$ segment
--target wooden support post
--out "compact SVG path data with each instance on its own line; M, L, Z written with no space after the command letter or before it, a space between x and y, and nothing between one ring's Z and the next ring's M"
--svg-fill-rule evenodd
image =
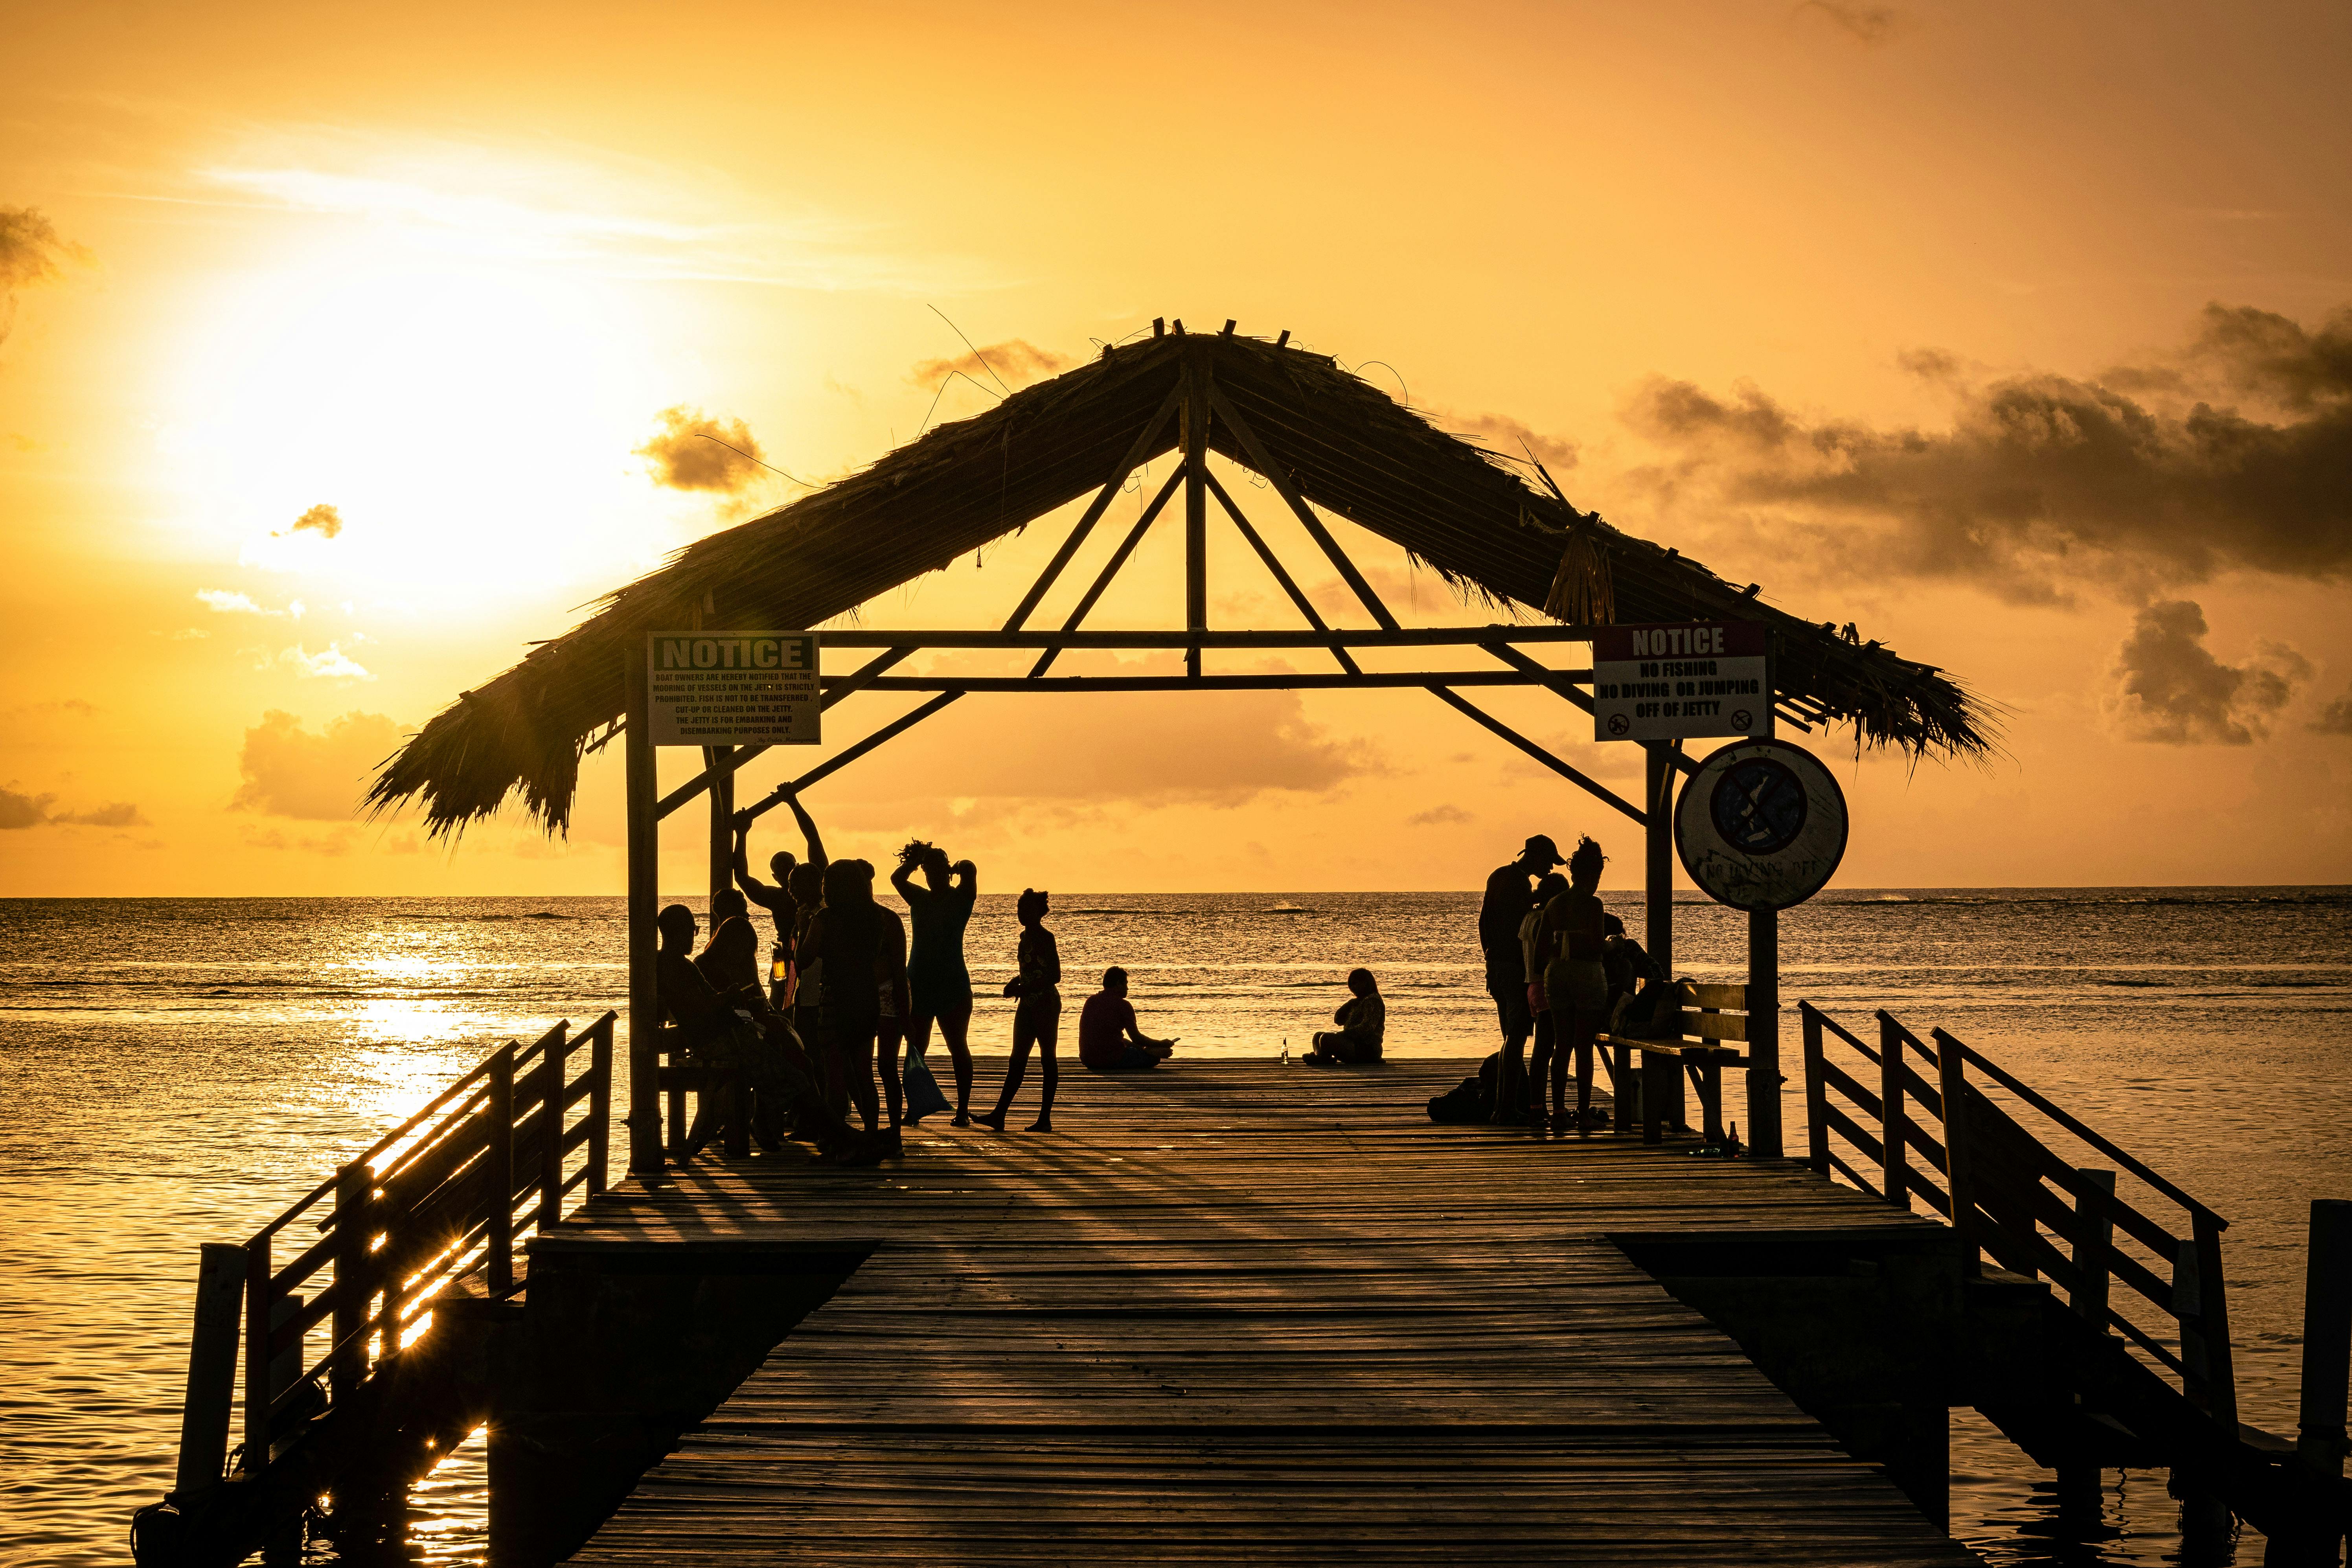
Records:
M1645 779L1642 810L1644 823L1644 944L1656 971L1671 984L1675 980L1673 924L1673 868L1675 861L1672 825L1675 782L1669 742L1644 742ZM1671 1098L1655 1109L1655 1115L1679 1126L1685 1122L1683 1076L1678 1070L1661 1081L1644 1077L1645 1097L1654 1088L1666 1090Z
M2342 1476L2347 1447L2347 1382L2352 1382L2352 1200L2314 1200L2310 1212L2300 1385L2298 1453L2304 1464L2327 1476Z
M512 1286L512 1218L514 1182L513 1098L515 1047L510 1042L491 1058L485 1114L487 1141L482 1198L486 1239L485 1270L488 1292L495 1298L505 1295Z
M588 1161L585 1191L587 1196L593 1197L606 1192L609 1180L611 1086L614 1020L609 1014L598 1025L592 1035L590 1079Z
M270 1237L265 1232L245 1247L245 1358L243 1373L245 1469L250 1477L266 1466L268 1449L271 1358L269 1346L272 1336L269 1307L272 1270Z
M1905 1035L1895 1021L1882 1012L1880 1018L1882 1123L1882 1191L1887 1202L1906 1213L1910 1208L1906 1141L1907 1115L1902 1056Z
M1752 1158L1778 1158L1783 1154L1780 1060L1780 937L1778 910L1767 910L1748 912L1748 973L1747 988L1747 1095L1749 1124L1748 1142Z
M625 760L626 810L627 941L629 970L629 1171L643 1173L660 1172L664 1165L659 1100L657 1039L661 1016L656 978L658 865L657 775L651 733L647 644L638 641L623 650L625 673Z
M2074 1234L2072 1238L2072 1258L2078 1278L2070 1296L2070 1307L2102 1334L2106 1334L2113 1254L2113 1208L2117 1179L2115 1171L2079 1166L2075 1173L2083 1184L2076 1194Z
M1939 1028L1932 1032L1937 1056L1938 1090L1942 1107L1947 1159L1947 1175L1951 1223L1971 1245L1967 1265L1972 1273L1979 1262L1977 1241L1982 1233L1976 1217L1974 1170L1975 1152L1971 1125L1970 1089L1967 1082L1965 1048L1957 1038Z
M2233 1383L2230 1382L2225 1310L2220 1313L2220 1335L2217 1339L2214 1310L2220 1303L2221 1282L2219 1274L2218 1230L2201 1211L2192 1211L2192 1236L2179 1242L2172 1279L2173 1310L2179 1321L2181 1359L2187 1370L2186 1391L2191 1403L2210 1415L2224 1435L2234 1439L2238 1435ZM2231 1528L2231 1511L2217 1493L2176 1468L2171 1489L2179 1501L2182 1533L2206 1541L2225 1539Z
M2239 1420L2226 1287L2221 1247L2221 1222L2211 1213L2200 1209L2192 1213L2192 1241L2196 1253L2200 1322L2209 1389L2209 1409L2226 1434L2237 1435Z
M1210 416L1208 364L1204 355L1194 353L1187 354L1182 423L1182 440L1186 475L1184 524L1186 607L1187 631L1207 630L1206 485L1207 429ZM1202 674L1202 649L1196 643L1186 650L1186 674L1194 678Z
M371 1260L373 1173L363 1161L340 1166L336 1180L333 1227L334 1303L332 1314L334 1349L329 1361L331 1395L340 1402L365 1378L369 1354L363 1332L369 1321L373 1294ZM248 1456L267 1456L268 1356L265 1350L257 1367L248 1366L248 1376L262 1389L264 1412L261 1444L248 1447ZM265 1348L269 1334L266 1307L258 1321Z
M561 1220L563 1177L565 1065L569 1045L565 1025L559 1024L541 1043L541 1058L537 1070L541 1100L540 1198L535 1223L539 1234L547 1234Z
M1826 1086L1823 1058L1824 1030L1819 1015L1807 1004L1801 1004L1801 1025L1804 1062L1808 1149L1807 1164L1823 1177L1830 1175L1829 1130L1826 1112Z
M726 746L703 747L707 771L714 773L709 788L709 891L712 914L710 924L715 928L720 896L732 889L733 820L736 774L727 766L736 748Z
M203 1244L201 1249L173 1495L184 1507L200 1500L218 1486L223 1475L237 1369L239 1307L247 1268L247 1248L231 1244Z

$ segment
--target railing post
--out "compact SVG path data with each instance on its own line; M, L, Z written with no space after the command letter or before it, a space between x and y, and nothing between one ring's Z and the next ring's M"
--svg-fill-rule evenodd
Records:
M1752 910L1748 917L1748 977L1747 988L1747 1091L1751 1156L1779 1159L1783 1152L1780 1059L1780 937L1777 910Z
M499 1050L491 1062L487 1109L487 1147L483 1197L486 1229L486 1270L488 1292L494 1297L504 1296L512 1287L512 1211L514 1193L513 1136L513 1089L515 1047L510 1043Z
M2221 1247L2221 1225L2217 1217L2201 1209L2192 1212L2192 1242L2196 1254L2201 1332L2204 1342L2209 1395L2207 1407L2228 1436L2236 1436L2239 1424L2232 1351Z
M1810 1003L1801 1003L1800 1009L1804 1059L1805 1089L1808 1126L1808 1164L1825 1179L1830 1173L1829 1128L1826 1117L1826 1085L1823 1068L1824 1031L1821 1017Z
M2072 1255L2077 1277L2070 1300L2071 1308L2103 1335L2106 1332L2112 1268L2113 1205L2118 1177L2114 1171L2081 1166L2074 1172L2082 1184L2075 1195L2075 1222Z
M183 1417L173 1492L184 1505L198 1500L220 1483L224 1468L237 1368L239 1304L247 1269L247 1249L232 1244L204 1244L201 1247Z
M338 1168L334 1216L334 1304L332 1315L334 1344L330 1362L331 1390L339 1402L365 1378L369 1362L363 1331L370 1320L370 1305L373 1292L370 1282L373 1174L364 1160ZM247 1452L267 1456L268 1356L263 1354L257 1384L263 1393L262 1442ZM266 1310L257 1327L266 1344L269 1331Z
M541 1235L548 1234L561 1219L565 1133L565 1061L569 1047L567 1027L559 1023L542 1041L541 1058L537 1070L540 1081L541 1141L540 1177L541 1197L535 1226Z
M611 1096L614 1019L609 1014L593 1029L591 1039L588 1164L585 1192L592 1197L606 1192L609 1176Z
M1906 1140L1907 1114L1902 1067L1903 1030L1892 1016L1882 1011L1879 1016L1881 1053L1881 1092L1883 1104L1882 1147L1883 1192L1889 1204L1906 1212L1910 1209Z
M2298 1452L2305 1463L2329 1476L2342 1475L2347 1451L2347 1382L2352 1382L2352 1200L2314 1200L2310 1213L2300 1386Z
M1938 1027L1931 1033L1937 1050L1939 1096L1942 1103L1947 1161L1947 1179L1951 1221L1955 1228L1972 1244L1978 1243L1980 1232L1976 1221L1973 1173L1974 1154L1969 1107L1969 1089L1965 1077L1965 1047L1955 1037ZM1974 1267L1975 1256L1971 1250L1969 1266Z
M272 1272L270 1235L265 1232L246 1246L245 1354L243 1381L245 1469L248 1475L257 1474L267 1464L268 1455L271 1360L268 1346L272 1337L269 1301Z

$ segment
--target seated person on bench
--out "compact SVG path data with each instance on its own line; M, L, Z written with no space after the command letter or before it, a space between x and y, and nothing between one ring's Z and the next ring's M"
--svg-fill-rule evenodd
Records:
M757 1098L761 1142L772 1147L779 1138L784 1114L797 1114L803 1127L815 1130L820 1151L841 1163L866 1163L889 1152L888 1140L853 1131L824 1105L806 1056L787 1022L760 997L757 982L723 994L689 955L696 933L695 915L687 906L673 904L660 911L656 982L663 1005L695 1059L710 1071L740 1070ZM707 1091L700 1096L697 1116L678 1158L692 1159L719 1130L723 1097ZM736 942L721 943L714 934L715 969L732 969ZM721 934L734 926L751 935L741 916L721 922Z
M1612 913L1604 917L1603 964L1610 989L1609 1022L1605 1032L1619 1037L1646 1037L1652 1030L1677 1022L1677 1010L1671 1005L1670 989L1643 949L1626 935L1622 921Z
M1080 1059L1084 1068L1102 1071L1150 1069L1169 1057L1177 1037L1159 1041L1140 1034L1132 1004L1128 1000L1128 975L1122 968L1114 966L1105 972L1101 990L1084 1003L1079 1022Z
M1311 1050L1301 1058L1302 1065L1321 1067L1334 1064L1371 1062L1381 1060L1385 1023L1385 1005L1370 971L1358 967L1346 979L1352 996L1336 1011L1334 1021L1341 1026L1337 1031L1315 1033Z

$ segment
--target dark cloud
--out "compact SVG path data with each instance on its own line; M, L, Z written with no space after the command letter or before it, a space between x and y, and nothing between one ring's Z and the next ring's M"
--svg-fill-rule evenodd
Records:
M2320 733L2352 736L2352 689L2326 704L2318 718L2312 721L2309 728Z
M2137 595L2242 568L2326 582L2352 572L2352 310L2311 330L2271 311L2210 305L2193 341L2179 352L2086 380L2036 373L1974 384L1948 354L1914 353L1910 367L1947 382L1958 400L1950 428L1938 431L1801 416L1752 384L1721 397L1686 382L1655 379L1626 408L1626 421L1670 456L1641 475L1664 493L1749 513L1760 527L1853 572L1968 580L2019 601L2055 601L2079 582L2102 582Z
M959 373L993 387L1001 380L1005 386L1017 388L1041 376L1055 374L1074 363L1070 357L1016 338L982 347L960 356L919 362L909 373L909 382L927 390L935 390L951 375Z
M330 504L320 503L309 508L292 525L290 531L314 531L328 540L337 538L344 526L337 508Z
M79 826L118 827L149 826L136 805L130 803L109 803L86 811L57 813L49 809L57 797L52 794L28 795L0 787L0 831L26 829L47 826Z
M1848 0L1805 0L1796 8L1800 14L1811 14L1821 16L1861 44L1874 46L1888 42L1901 27L1902 18L1892 5L1855 4Z
M763 469L763 452L742 420L708 416L699 409L682 405L665 409L658 416L660 430L634 454L650 459L656 484L684 490L733 493L758 480Z
M230 803L231 808L301 820L341 822L353 816L369 777L404 740L398 725L388 716L354 710L331 721L319 732L310 732L293 713L274 710L266 712L262 723L246 731L238 764L244 779Z
M2176 600L2156 603L2141 610L2119 651L2110 710L2124 732L2135 739L2175 745L2206 743L2244 746L2267 734L2271 721L2311 672L2311 665L2290 647L2258 641L2254 656L2243 667L2222 664L2205 645L2208 625L2197 602Z
M87 261L88 251L60 237L48 218L37 209L0 207L0 342L5 342L14 319L16 290L57 279L67 261Z
M1444 428L1475 441L1507 458L1523 460L1528 453L1556 475L1575 467L1580 458L1577 444L1559 437L1542 436L1525 424L1505 416L1491 414L1470 416L1434 412L1430 416Z

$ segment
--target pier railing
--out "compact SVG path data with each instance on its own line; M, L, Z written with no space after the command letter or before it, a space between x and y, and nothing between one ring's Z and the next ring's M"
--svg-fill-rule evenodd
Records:
M2052 1281L2080 1317L2124 1336L2181 1382L2183 1394L2233 1435L2239 1420L2220 1235L2229 1222L1992 1060L1939 1027L1925 1044L1888 1011L1875 1013L1877 1042L1870 1044L1810 1003L1801 1003L1809 1132L1808 1163L1906 1212L1916 1196L2005 1269ZM2117 1169L2075 1165L2043 1141L2058 1132L2111 1161L2179 1216L2162 1225L2117 1191ZM1874 1086L1830 1058L1832 1040L1862 1058ZM1970 1071L2006 1091L2032 1125L1988 1096Z
M269 1466L273 1447L334 1405L427 1330L434 1299L455 1281L479 1273L481 1290L493 1300L514 1293L516 1240L559 1221L572 1193L600 1194L607 1184L614 1014L609 1012L575 1036L561 1022L528 1047L509 1042L257 1232L242 1248L207 1248L207 1255L243 1253L243 1473L250 1478ZM206 1363L238 1352L234 1336L215 1336L208 1351L201 1293L181 1468L182 1489L221 1473L231 1369ZM324 1323L329 1330L323 1356L305 1365L305 1336Z

